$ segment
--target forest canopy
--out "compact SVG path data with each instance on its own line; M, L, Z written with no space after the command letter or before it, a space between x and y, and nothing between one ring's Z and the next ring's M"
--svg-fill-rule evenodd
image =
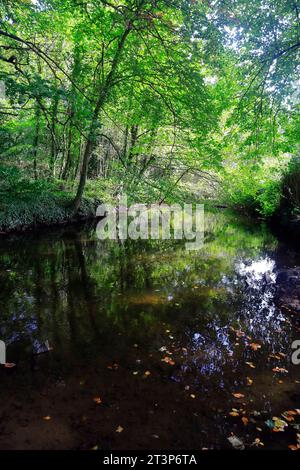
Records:
M151 0L6 0L0 2L0 79L2 92L0 98L0 191L2 204L9 204L11 200L37 199L49 193L63 199L75 212L80 209L84 197L113 198L124 192L135 201L148 202L192 198L197 201L207 199L270 216L288 199L293 213L300 211L298 190L300 186L299 141L300 0Z

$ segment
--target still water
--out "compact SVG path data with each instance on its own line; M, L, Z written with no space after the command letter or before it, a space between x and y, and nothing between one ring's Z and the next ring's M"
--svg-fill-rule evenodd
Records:
M234 435L248 448L286 448L297 443L300 417L296 410L300 408L300 367L291 363L292 341L300 338L300 330L296 319L283 313L274 304L277 269L300 264L300 255L275 238L264 225L239 220L235 217L222 211L206 215L204 247L198 251L185 251L184 242L170 240L160 241L99 241L92 226L72 227L7 238L0 241L0 312L1 316L0 337L7 345L7 361L17 363L13 369L1 369L0 449L204 449L233 448L227 437ZM284 421L276 427L274 417ZM282 416L287 410L294 413Z

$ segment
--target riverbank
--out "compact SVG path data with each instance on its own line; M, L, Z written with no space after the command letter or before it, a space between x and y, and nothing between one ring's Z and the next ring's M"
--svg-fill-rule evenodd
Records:
M280 241L281 245L285 247L286 253L283 252L281 256L281 262L277 268L276 279L276 283L275 302L282 310L285 314L300 317L300 256L292 256L291 253L298 253L300 227L296 220L281 219L277 217L272 220L270 227L272 231Z
M64 194L57 195L49 192L45 192L25 199L20 198L5 204L1 204L0 209L0 234L5 235L14 232L22 232L39 228L66 224L83 221L95 218L97 206L101 202L96 198L87 197L83 198L80 208L76 213L72 210L71 203L74 195Z

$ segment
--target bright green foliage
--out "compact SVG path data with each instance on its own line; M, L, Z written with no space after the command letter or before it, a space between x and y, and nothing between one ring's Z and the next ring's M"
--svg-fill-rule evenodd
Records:
M11 0L0 2L0 81L5 84L5 98L0 96L0 167L19 171L18 180L6 178L1 195L2 202L37 192L55 192L57 179L62 181L69 200L73 199L73 210L78 210L83 194L111 201L125 192L130 200L142 202L195 199L222 200L233 206L269 217L278 209L283 191L279 181L291 157L299 153L299 95L300 7L298 0L235 0L231 2L190 0Z

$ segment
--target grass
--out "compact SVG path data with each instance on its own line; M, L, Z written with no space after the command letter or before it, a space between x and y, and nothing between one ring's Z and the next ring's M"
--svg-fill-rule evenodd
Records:
M47 226L79 221L89 219L95 217L96 209L100 202L95 192L94 194L90 193L87 197L83 198L80 209L75 215L70 207L74 196L74 192L61 189L61 182L51 182L43 180L38 181L25 179L17 173L2 173L0 168L0 232L5 233L13 231L22 231L42 226Z

